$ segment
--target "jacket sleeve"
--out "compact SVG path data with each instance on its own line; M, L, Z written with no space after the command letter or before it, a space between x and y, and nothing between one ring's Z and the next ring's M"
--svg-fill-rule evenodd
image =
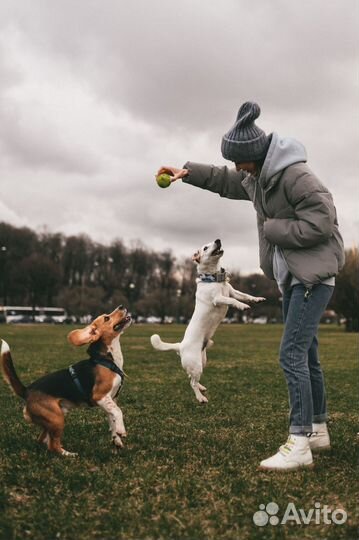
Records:
M295 217L287 219L273 218L275 219L267 219L264 224L264 233L266 238L271 244L276 245L282 248L303 248L315 246L326 241L332 236L335 226L336 213L332 197L328 191L313 174L306 172L305 174L298 177L287 187L286 192L289 203L294 209Z
M226 166L222 167L216 167L212 165L208 165L190 162L187 162L184 166L189 172L189 174L181 180L191 185L217 193L222 197L233 199L251 200L242 185L242 181L247 175L242 171L238 172L234 169L230 169Z

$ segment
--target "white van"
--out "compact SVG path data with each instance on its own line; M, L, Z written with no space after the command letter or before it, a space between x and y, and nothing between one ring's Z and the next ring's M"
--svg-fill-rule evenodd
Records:
M33 308L28 306L0 306L0 323L29 323L33 322L38 323L64 323L67 317L65 309L57 307L37 307Z

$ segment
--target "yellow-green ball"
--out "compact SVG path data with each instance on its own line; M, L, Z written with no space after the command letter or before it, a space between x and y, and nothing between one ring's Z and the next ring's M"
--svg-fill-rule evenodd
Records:
M168 174L164 173L157 176L156 179L158 186L162 188L166 188L170 186L171 184L171 176Z

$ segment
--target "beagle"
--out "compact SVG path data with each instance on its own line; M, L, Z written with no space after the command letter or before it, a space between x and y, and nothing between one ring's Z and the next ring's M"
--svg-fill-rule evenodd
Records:
M65 456L76 456L77 454L67 451L62 447L61 440L63 433L66 413L74 407L85 404L92 406L99 406L107 413L114 444L118 447L123 447L122 439L126 434L122 412L114 400L122 386L124 378L123 367L123 357L120 345L120 336L131 323L131 318L123 306L119 306L110 314L99 315L91 324L82 329L76 329L69 333L68 338L69 342L76 346L89 345L87 351L89 358L76 363L68 368L48 374L34 381L29 386L25 387L16 374L9 346L3 339L1 347L1 362L4 378L16 394L25 400L24 415L26 420L40 426L42 430L38 440L42 443L46 444L49 450Z

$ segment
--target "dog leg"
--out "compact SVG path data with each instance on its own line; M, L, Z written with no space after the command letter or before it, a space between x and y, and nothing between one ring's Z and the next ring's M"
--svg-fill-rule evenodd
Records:
M107 413L112 435L112 439L115 445L122 448L124 446L123 443L122 438L126 437L126 430L124 424L123 418L123 414L121 410L111 397L109 393L103 398L96 403Z
M38 425L43 429L38 440L47 445L49 451L55 452L65 456L76 456L77 454L66 451L61 444L61 439L63 434L65 421L63 411L59 403L58 399L49 397L48 395L36 394L33 399L30 398L26 406L26 410L27 414L33 423Z
M191 376L190 380L190 384L195 394L196 398L199 402L200 403L206 403L208 402L208 398L201 393L201 390L204 390L205 387L201 386L199 382L196 377Z
M61 440L63 433L64 427L64 423L59 415L56 423L54 423L49 427L47 435L43 442L47 443L49 451L57 453L63 456L70 457L75 457L79 455L76 453L70 452L66 450L62 447Z
M207 361L206 349L205 349L203 350L202 351L202 368L204 369L206 367Z
M43 429L40 434L37 440L39 444L46 444L48 447L49 439L49 435L46 429Z
M208 401L207 397L202 394L200 390L205 388L199 383L200 378L203 371L202 362L202 354L200 351L197 355L195 352L189 353L187 351L187 355L182 356L181 359L182 366L185 370L190 378L190 384L195 394L197 400L201 403L207 403ZM192 359L195 358L195 360Z
M264 297L255 297L242 292L235 289L231 286L229 284L230 290L230 296L234 298L239 301L246 302L257 303L262 302L266 300Z
M213 306L222 305L232 306L240 310L250 309L250 306L239 301L233 298L222 296L224 295L218 295L214 298L213 302Z
M48 444L48 448L50 451L58 453L63 456L70 457L75 457L79 454L71 452L70 452L66 450L62 447L61 442L62 431L56 429L51 432L49 432Z
M205 349L203 350L202 351L202 367L203 371L206 366L207 362L207 358L206 349ZM198 382L197 384L198 388L201 392L205 392L207 389L207 388Z

